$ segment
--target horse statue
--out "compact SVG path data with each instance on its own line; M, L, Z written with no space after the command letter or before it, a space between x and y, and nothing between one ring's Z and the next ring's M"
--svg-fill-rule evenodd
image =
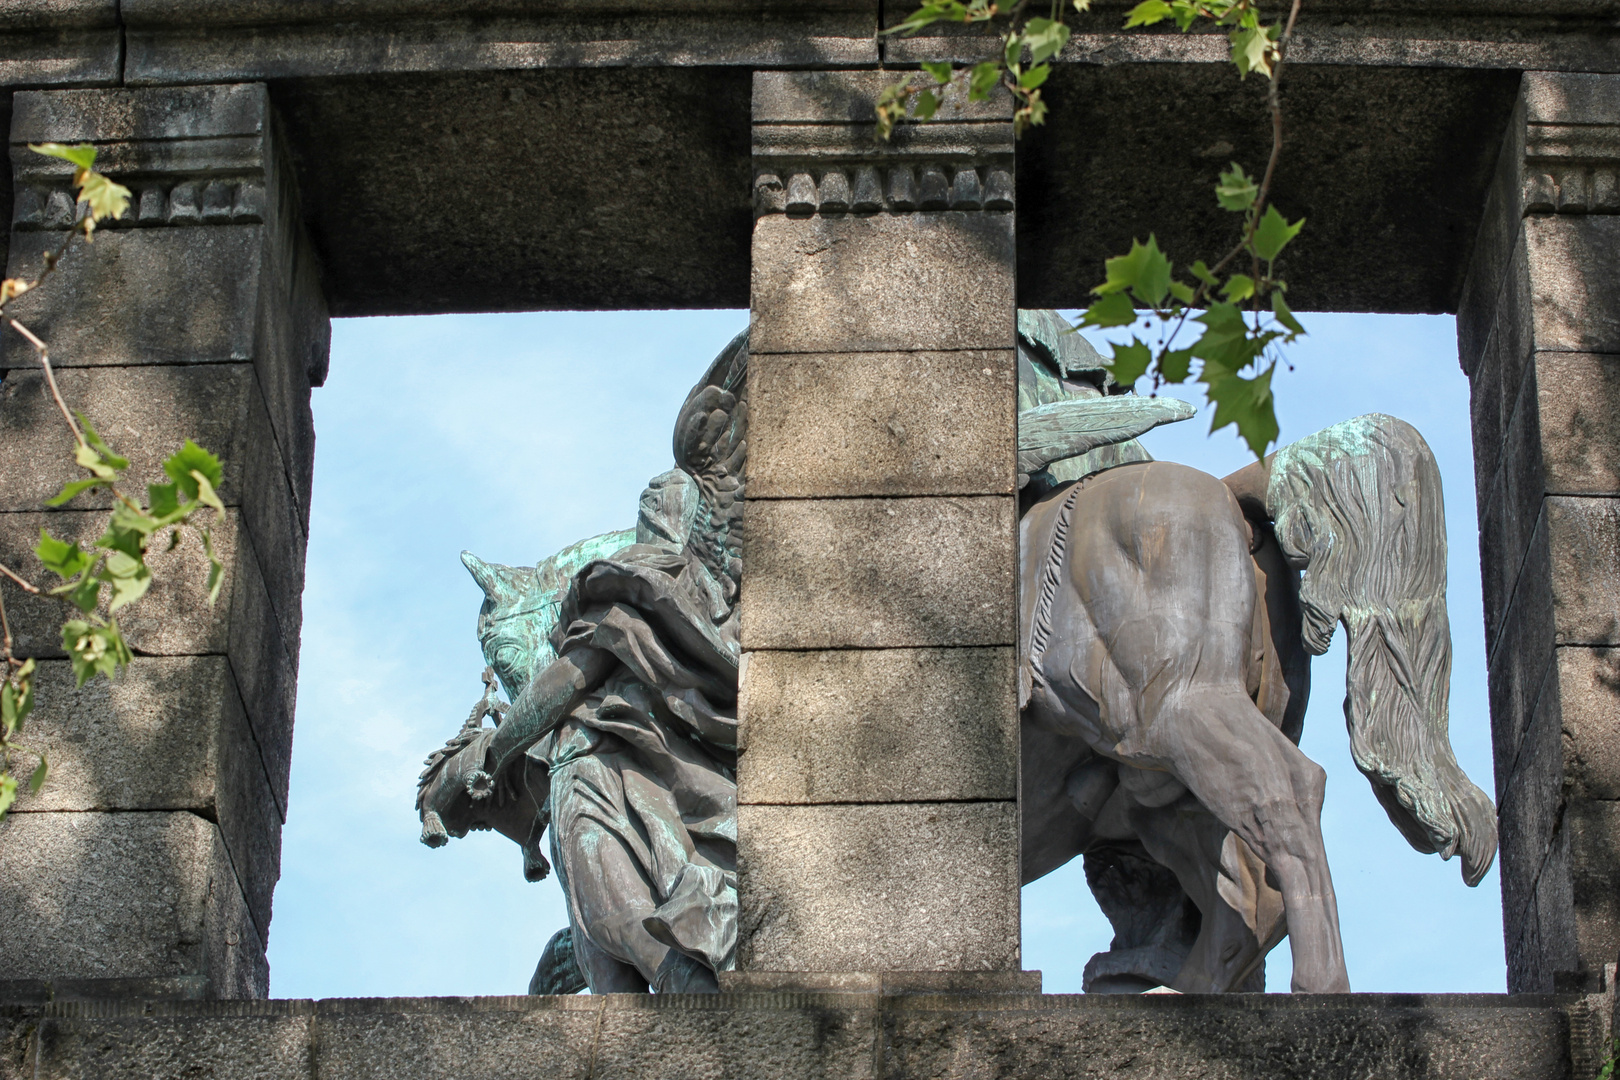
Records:
M1117 931L1113 946L1086 965L1088 992L1262 990L1265 953L1290 937L1296 992L1349 990L1319 819L1326 775L1297 748L1309 689L1309 665L1342 622L1351 641L1346 712L1354 757L1394 824L1418 851L1461 856L1465 882L1477 885L1495 857L1495 808L1456 764L1447 733L1450 657L1443 502L1434 457L1414 428L1386 415L1356 418L1295 443L1223 480L1186 466L1153 461L1136 436L1194 414L1186 402L1137 396L1115 384L1101 359L1054 311L1018 313L1023 868L1027 883L1082 855L1089 885ZM416 801L428 845L490 827L519 843L530 881L550 871L539 845L547 826L571 921L545 948L530 992L712 990L735 957L736 626L747 407L745 333L727 347L688 398L675 425L675 468L650 482L634 529L587 539L528 569L462 558L486 595L478 630L487 664L485 697L458 734L428 760ZM511 696L511 706L493 699L494 676Z

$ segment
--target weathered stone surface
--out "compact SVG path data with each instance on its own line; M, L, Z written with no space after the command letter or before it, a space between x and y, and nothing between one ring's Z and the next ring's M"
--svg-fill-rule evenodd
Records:
M230 509L213 527L213 544L227 571L218 603L209 606L206 587L207 565L200 540L189 532L174 552L155 550L148 558L156 581L144 599L118 613L119 624L136 653L171 656L227 655L266 764L278 805L284 810L290 763L292 722L296 689L297 662L284 640L261 574L256 550L239 525L238 510ZM105 516L102 512L57 511L33 513L0 513L0 561L42 584L52 580L32 551L43 526L58 537L88 545L103 528ZM60 630L66 608L56 598L27 596L8 581L0 581L19 656L63 657Z
M228 29L218 26L141 27L130 32L128 77L132 83L157 84L199 77L222 81L323 77L359 74L633 66L770 66L814 63L869 64L876 61L874 13L796 11L789 15L745 11L692 13L660 12L627 19L622 12L556 14L555 9L536 14L531 7L528 18L455 17L399 19L334 27L297 18L292 24Z
M1620 357L1577 353L1541 353L1534 360L1540 431L1540 454L1548 491L1560 494L1620 494L1620 458L1613 449L1620 444Z
M124 484L127 491L143 492L148 483L167 483L161 462L189 438L219 456L225 471L217 492L226 505L241 507L245 523L277 572L269 577L278 618L295 638L300 621L306 544L300 514L252 367L246 364L64 369L56 375L61 392L132 465ZM39 372L12 371L0 385L0 474L9 478L0 498L0 510L37 510L66 483L84 476L72 457L73 441ZM74 498L73 508L111 506L111 493L91 491Z
M1557 639L1560 644L1604 645L1620 643L1620 529L1620 500L1555 495L1546 499L1543 512L1548 522L1548 540L1552 561L1552 582Z
M1620 956L1620 801L1609 799L1570 799L1565 808L1561 831L1566 834L1569 854L1567 876L1573 919L1576 959L1571 976L1560 982L1555 970L1555 990L1590 991L1601 989L1603 966L1614 962L1610 957ZM1560 870L1550 862L1545 878Z
M225 997L265 996L268 977L263 950L214 823L188 812L129 812L125 813L23 813L8 815L0 826L0 977L14 979L159 977L181 975L207 976L214 995Z
M28 725L28 744L47 754L51 767L49 781L36 796L21 793L13 812L58 811L191 810L217 822L259 929L268 929L273 888L279 876L281 814L226 657L138 657L116 683L96 679L75 690L70 664L65 660L43 662L37 677L37 705Z
M1286 174L1280 171L1273 191L1280 211L1309 220L1310 242L1287 252L1290 302L1302 310L1438 312L1455 310L1502 138L1517 95L1520 72L1341 66L1329 61L1297 63L1287 75L1289 114L1312 117L1308 127L1290 127ZM1234 93L1218 40L1141 35L1132 41L1080 33L1070 47L1079 63L1061 64L1042 89L1052 111L1039 137L1020 140L1018 169L1019 245L1019 307L1084 307L1108 257L1121 254L1151 229L1178 265L1229 245L1230 219L1206 194L1230 161L1264 162L1269 148L1270 130L1254 123L1265 89L1252 82ZM1385 57L1419 48L1418 37L1445 51L1475 35L1458 22L1437 37L1426 31L1411 37L1364 25L1340 39L1345 47L1383 46ZM1180 48L1209 50L1200 63L1131 63L1129 59ZM1319 41L1336 37L1323 21L1302 34ZM1164 111L1165 101L1198 101L1198 108ZM1390 200L1389 191L1425 192L1422 198Z
M801 219L769 214L756 222L753 248L751 348L755 352L875 352L924 349L1012 349L1015 340L1013 217L1005 212L922 212L862 218L819 216Z
M916 802L936 799L1003 800L1016 798L1018 750L1014 649L989 648L751 652L741 687L741 750L737 774L740 803Z
M1620 352L1620 217L1609 215L1535 215L1526 219L1524 227L1534 291L1532 301L1534 342L1537 349L1584 352Z
M1118 1076L1139 1080L1166 1080L1193 1075L1235 1080L1374 1075L1392 1080L1561 1080L1588 1074L1571 1057L1572 1020L1590 1002L1576 996L1414 995L1180 997L1172 995L922 995L750 993L712 997L621 995L593 998L376 999L342 1001L71 1003L29 1008L0 1007L0 1076L8 1080L186 1080L199 1075L308 1080L329 1076L411 1078L455 1074L469 1079L609 1076L663 1080L813 1078L917 1080L943 1076L1052 1078Z
M1039 994L1042 972L1017 970L993 971L901 971L873 972L737 971L717 972L722 993L772 993L787 992L880 994L884 995L919 994L977 995L984 994Z
M1016 861L1004 858L1017 845L1018 817L1016 802L810 806L738 806L740 904L739 969L770 971L1004 970L1019 968L1019 899Z
M1022 1008L986 1009L971 1021L971 1036L963 1038L959 1019L929 999L898 999L890 1009L884 1030L886 1076L1109 1077L1173 1078L1194 1075L1215 1078L1306 1076L1473 1077L1509 1078L1562 1076L1568 1068L1567 1019L1537 1002L1521 1012L1495 1004L1509 999L1479 995L1357 995L1353 998L1325 995L1280 1000L1272 995L1235 995L1231 997L1100 995L1033 999Z
M1533 716L1505 779L1498 784L1500 877L1503 900L1504 925L1519 925L1533 895L1563 809L1563 755L1560 737L1558 683L1551 670L1535 701Z
M871 648L938 645L1002 645L1014 643L1016 533L1014 499L1007 497L887 499L751 500L746 503L744 564L748 567L747 593L742 610L742 640L745 649Z
M749 497L754 498L878 495L1011 494L1016 490L1016 354L1008 350L987 352L784 355L755 354L750 367Z
M895 76L885 71L755 71L753 78L752 117L755 124L792 123L822 123L875 124L874 107L883 89L894 81ZM938 117L945 120L1012 120L1011 97L1000 87L985 101L971 102L962 84L953 82L941 99Z
M1555 637L1550 555L1545 521L1535 533L1509 607L1494 628L1491 621L1491 606L1487 602L1487 684L1492 722L1492 740L1497 763L1498 790L1512 766L1546 674L1553 661ZM1490 594L1490 579L1485 590Z
M208 227L105 231L90 249L80 249L63 261L49 289L23 296L7 310L51 344L52 364L60 368L96 365L211 363L253 360L264 231L256 225L217 225ZM61 234L54 232L14 232L8 273L31 276L38 272L43 252L61 245ZM34 368L37 364L31 347L19 335L6 335L0 368ZM97 296L95 305L63 303L63 297Z
M1557 685L1560 704L1563 780L1574 797L1596 799L1620 799L1620 649L1564 647L1558 650Z
M318 1024L320 1048L316 1063L322 1074L365 1080L388 1080L401 1075L402 1065L423 1075L494 1079L542 1074L564 1078L590 1077L591 1057L601 1019L601 1007L592 998L540 998L541 1009L514 1008L521 998L344 1000L322 1004Z
M175 1080L203 1076L221 1080L311 1080L312 1009L309 1002L248 1002L212 1003L208 1013L183 1011L184 1005L146 1002L110 1008L105 1004L59 1007L40 1023L37 1080Z

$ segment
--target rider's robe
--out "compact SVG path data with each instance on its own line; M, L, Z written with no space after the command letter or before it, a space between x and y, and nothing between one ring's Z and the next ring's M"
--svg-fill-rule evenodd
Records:
M709 570L691 554L671 554L667 548L637 545L584 568L563 604L559 652L585 644L611 652L620 663L559 728L528 752L551 768L552 856L565 894L587 978L593 977L588 951L597 948L623 963L645 962L636 927L714 972L733 968L736 940L736 660L735 614L726 611ZM670 962L662 972L644 972L659 990L701 989L704 977L687 966Z

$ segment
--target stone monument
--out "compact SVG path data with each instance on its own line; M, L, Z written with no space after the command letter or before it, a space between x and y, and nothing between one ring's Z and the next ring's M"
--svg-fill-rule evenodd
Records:
M1451 644L1445 598L1446 539L1438 467L1418 432L1389 416L1362 416L1290 445L1222 482L1185 466L1155 463L1134 437L1193 414L1185 402L1126 394L1090 347L1054 311L1020 312L1018 464L1022 500L1019 670L1023 766L1021 864L1027 882L1084 853L1090 882L1121 937L1087 969L1092 989L1209 992L1263 989L1264 955L1286 935L1293 940L1296 991L1349 990L1319 818L1326 774L1297 750L1309 688L1309 655L1323 653L1341 620L1352 643L1346 708L1356 760L1396 826L1418 850L1462 857L1464 880L1477 885L1496 856L1495 808L1458 768L1446 734ZM436 847L475 828L495 828L523 846L525 876L537 881L548 868L537 847L547 827L571 917L536 968L533 992L714 991L737 963L736 770L758 751L782 774L805 769L803 762L737 722L737 599L744 575L734 529L747 487L747 333L725 348L675 419L674 468L648 484L634 529L583 540L532 568L493 567L467 552L462 558L486 594L478 631L488 665L514 697L511 706L483 698L462 730L427 762L416 797L425 843ZM959 739L983 738L984 717L968 711L953 717Z

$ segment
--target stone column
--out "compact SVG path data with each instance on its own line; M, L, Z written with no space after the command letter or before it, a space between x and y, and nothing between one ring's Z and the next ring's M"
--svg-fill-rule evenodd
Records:
M30 141L94 142L102 168L135 192L128 215L73 251L47 286L12 306L14 314L49 342L65 399L135 463L130 488L161 480L160 462L189 436L223 458L225 515L213 532L228 574L217 605L207 604L201 546L193 541L151 559L158 581L146 599L118 614L137 659L115 685L96 680L77 692L59 644L63 608L1 584L20 653L40 658L38 706L26 739L49 752L53 773L40 795L22 799L0 827L0 976L7 993L261 997L269 990L265 950L287 797L313 441L309 387L323 379L330 326L264 85L36 92L15 95L10 147L15 191L9 274L32 275L71 221L70 166L29 152ZM25 343L8 334L0 358L0 560L40 582L47 577L31 550L43 525L59 536L92 540L104 519L105 498L81 496L67 509L45 510L41 503L74 474L69 437Z
M1018 737L1015 702L1016 438L1013 141L1008 104L947 105L932 125L903 125L889 145L877 140L872 109L885 72L756 73L752 100L756 222L753 241L749 448L742 607L742 749L738 771L741 934L738 969L723 988L935 986L1038 990L1038 973L1019 973Z
M1604 970L1620 952L1620 75L1527 73L1503 148L1458 314L1459 355L1471 382L1495 770L1501 825L1501 870L1509 988L1513 992L1601 990Z

